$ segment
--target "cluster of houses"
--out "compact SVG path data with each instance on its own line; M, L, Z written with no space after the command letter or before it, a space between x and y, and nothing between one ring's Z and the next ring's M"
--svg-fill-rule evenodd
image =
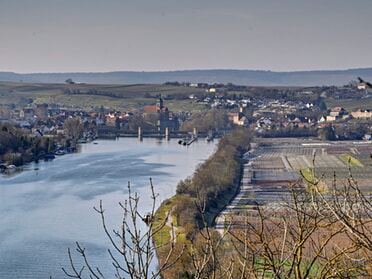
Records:
M64 123L66 119L71 118L79 117L84 125L92 124L97 125L115 126L118 128L126 127L133 118L139 118L152 113L156 115L158 128L163 129L167 127L173 130L177 130L179 126L179 122L177 116L170 111L164 104L164 100L160 97L155 105L149 105L145 107L143 111L124 111L96 112L86 112L79 110L75 110L54 108L50 108L45 104L33 107L21 108L10 108L10 106L0 106L0 122L9 123L20 126L20 127L32 130L33 133L38 135L49 134L64 134Z
M292 125L299 127L308 127L336 121L348 120L352 118L369 120L372 119L372 111L359 109L350 113L341 107L334 107L327 115L323 115L319 120L313 117L302 117L305 111L320 111L320 108L311 103L304 103L300 101L276 100L254 97L235 99L231 99L227 98L225 92L226 88L212 88L208 91L215 93L197 101L207 105L212 108L220 108L238 110L238 112L231 112L228 114L229 118L235 125L244 126L249 126L258 130L269 129L270 126L279 124L283 126ZM88 124L112 126L119 128L127 127L132 119L144 117L149 114L154 114L157 118L157 125L159 130L166 127L174 131L178 130L180 123L179 118L164 105L164 101L160 96L155 105L146 105L142 111L134 111L88 112L55 108L51 108L44 104L37 105L33 107L21 108L13 108L9 106L0 106L0 121L5 122L10 122L31 130L35 133L46 134L53 134L64 133L64 122L67 118L76 117L80 117L84 125ZM244 114L244 109L249 106L254 108L253 115L248 116ZM190 95L189 99L195 99L195 95Z
M83 123L94 123L98 125L104 125L112 119L112 113L84 112L79 110L75 110L55 108L50 108L46 105L36 105L35 107L19 108L11 108L11 106L6 105L0 106L0 122L9 123L28 129L32 130L33 133L44 134L64 134L64 121L69 118L80 117Z
M304 111L320 111L320 108L310 103L305 104L299 101L295 102L291 101L263 100L253 100L251 99L239 104L240 108L239 112L229 114L230 119L234 124L242 126L248 126L257 131L262 132L266 130L271 130L280 127L284 128L288 127L309 128L313 127L322 128L331 124L338 125L353 119L358 119L371 124L372 116L372 110L363 109L359 109L349 112L342 107L335 107L330 110L327 115L323 115L319 117L302 116ZM257 119L254 122L249 122L247 117L243 112L243 107L247 105L247 103L254 104L256 108L253 113L253 119ZM365 138L370 138L369 135L365 135Z
M257 119L257 123L264 121L265 122L274 115L278 116L274 121L281 121L293 123L297 123L300 127L304 127L318 123L339 121L342 120L357 119L372 120L372 110L357 109L356 111L348 112L342 107L335 107L329 111L328 115L323 115L318 119L314 117L300 117L298 112L311 111L320 111L320 108L311 103L304 103L300 101L289 101L267 100L253 98L238 101L232 100L225 100L221 101L217 99L214 100L212 107L223 107L227 108L233 106L239 106L239 112L235 113L230 113L230 118L236 125L248 126L247 118L243 112L243 109L249 104L255 107L252 117Z
M372 119L372 111L370 110L362 109L358 109L355 111L349 113L342 107L335 107L330 111L329 115L326 116L326 118L323 118L319 121L323 122L325 121L330 122L340 120L347 120L352 118L359 119L363 119L367 120Z

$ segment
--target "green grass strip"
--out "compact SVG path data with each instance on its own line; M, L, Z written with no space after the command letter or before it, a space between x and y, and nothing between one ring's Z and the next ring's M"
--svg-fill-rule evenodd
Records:
M349 166L358 167L362 167L364 166L359 160L355 158L350 155L346 154L342 154L344 155L339 155L339 158L343 160L345 162L349 164L351 165Z
M307 168L305 168L299 170L301 175L304 179L306 181L307 187L307 191L314 191L315 189L314 190L315 185L321 193L326 193L328 192L328 188L324 181L318 181L314 175L314 174L311 169Z
M153 226L155 228L161 226L166 218L167 214L171 209L173 205L172 200L172 198L167 201L168 202L163 202L160 207L156 210ZM164 225L160 231L156 234L153 236L155 244L158 246L168 242L170 241L170 233L171 227Z
M315 181L315 179L312 170L308 168L303 168L305 169L300 169L300 173L303 178L307 181Z

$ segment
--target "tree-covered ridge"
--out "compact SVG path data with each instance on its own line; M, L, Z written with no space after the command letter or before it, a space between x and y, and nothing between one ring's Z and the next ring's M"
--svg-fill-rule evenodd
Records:
M372 68L359 68L361 69L338 70L280 72L257 70L236 70L232 69L192 70L149 72L122 71L116 72L90 73L35 73L23 74L8 72L0 72L0 79L4 81L10 81L17 82L21 80L25 82L62 83L69 79L79 82L85 83L120 84L124 81L131 84L138 83L163 83L167 81L189 81L194 83L203 82L213 83L218 82L222 82L226 83L230 82L238 84L247 85L251 84L262 86L278 86L315 85L319 84L332 85L341 85L350 80L355 79L356 76L363 76L368 80L372 79Z

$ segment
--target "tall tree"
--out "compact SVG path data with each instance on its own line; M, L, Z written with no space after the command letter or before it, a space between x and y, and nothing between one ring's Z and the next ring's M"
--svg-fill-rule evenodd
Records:
M76 117L72 118L68 118L64 123L65 133L69 138L76 140L80 138L82 134L83 130L83 126L82 126L80 117Z

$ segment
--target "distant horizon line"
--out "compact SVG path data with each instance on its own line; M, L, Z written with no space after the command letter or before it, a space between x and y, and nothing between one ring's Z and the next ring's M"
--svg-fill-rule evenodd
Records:
M201 69L165 70L122 70L100 71L63 71L59 72L55 71L45 72L26 72L4 71L0 71L0 72L5 73L10 73L22 75L43 74L93 74L116 73L124 72L143 73L158 73L181 72L204 71L240 71L261 72L284 73L288 73L311 72L336 72L340 71L340 72L344 71L361 70L372 69L372 66L370 67L347 68L343 69L311 70L291 70L293 71L285 70L281 71L277 70L267 70L249 69L219 68Z

